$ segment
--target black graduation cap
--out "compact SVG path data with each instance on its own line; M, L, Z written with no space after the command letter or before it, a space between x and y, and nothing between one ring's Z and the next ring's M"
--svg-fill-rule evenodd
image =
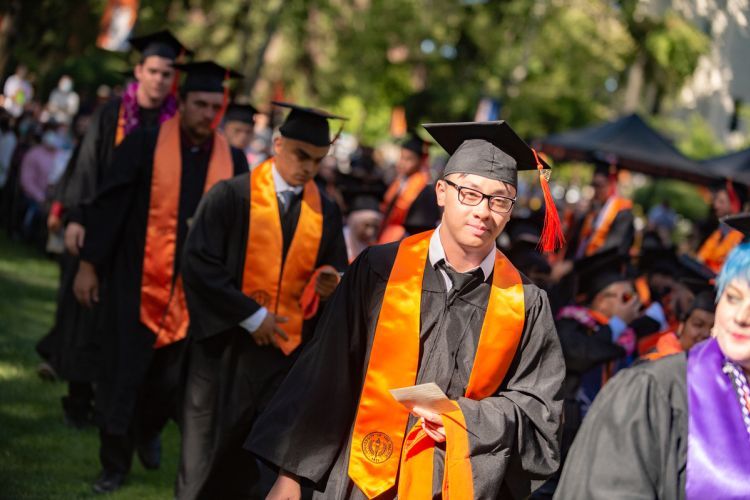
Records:
M194 53L182 45L172 33L167 30L157 32L135 37L129 39L130 45L142 54L142 59L152 56L159 56L174 61L182 52L189 56Z
M678 281L689 288L695 295L705 291L709 291L714 289L714 281L717 275L712 270L694 258L686 254L683 254L678 257L677 262L678 267L677 276Z
M411 151L420 156L427 155L430 143L422 139L418 136L412 132L408 138L401 143L401 148Z
M373 196L369 195L359 195L354 198L349 207L349 213L352 213L356 211L367 210L379 212L380 210L380 204L377 198Z
M680 321L686 321L692 312L698 309L710 312L715 312L716 303L715 292L712 290L704 290L697 293L687 310L679 317Z
M339 134L331 141L328 119L345 120L349 118L332 114L320 109L305 107L290 103L276 101L272 101L272 105L292 109L279 129L282 136L287 138L302 141L317 146L329 146L335 141Z
M232 70L221 66L212 61L202 61L182 64L175 64L174 66L187 74L181 88L183 92L195 91L212 92L225 92L224 84L227 79L242 78L242 75Z
M254 115L258 113L256 108L249 104L245 104L232 103L228 107L224 115L224 122L237 121L253 125L254 123Z
M517 170L539 170L541 184L545 201L545 219L540 241L543 251L550 251L560 247L564 242L558 214L548 184L548 175L552 168L530 147L525 143L505 121L486 122L435 123L422 125L450 156L443 173L443 177L454 173L473 174L517 186Z
M627 256L619 252L619 248L612 248L574 261L573 273L577 277L578 285L578 291L585 295L585 300L589 302L599 293L610 285L614 283L628 280L625 270L627 260Z
M746 238L750 235L750 213L742 213L739 214L728 216L721 219L721 222L738 231L742 232Z

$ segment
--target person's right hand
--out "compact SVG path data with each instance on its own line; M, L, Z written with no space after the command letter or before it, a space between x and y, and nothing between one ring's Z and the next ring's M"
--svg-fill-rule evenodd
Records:
M278 346L276 336L278 336L285 340L289 339L287 334L281 329L279 325L287 322L289 320L285 317L277 316L270 312L268 312L264 320L258 328L251 334L256 344L261 346L270 345Z
M629 324L641 315L641 303L637 294L635 294L626 302L618 302L613 313L627 324Z
M266 500L299 500L301 497L301 488L298 480L290 474L282 470L272 488L266 497Z
M71 255L78 256L81 248L83 247L85 238L85 227L78 223L74 222L70 222L65 229L64 238L65 248Z
M60 218L57 214L50 212L47 219L47 225L48 231L53 233L58 231L62 227L62 222Z
M84 261L80 261L78 270L74 280L73 288L74 294L79 303L90 309L94 303L98 303L99 299L99 295L98 278L94 267L91 263Z

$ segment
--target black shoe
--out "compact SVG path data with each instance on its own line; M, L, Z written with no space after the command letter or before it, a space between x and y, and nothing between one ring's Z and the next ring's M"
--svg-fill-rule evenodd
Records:
M125 480L126 476L124 473L112 472L104 470L92 486L93 491L100 494L113 492L121 488Z
M161 454L161 443L160 436L158 435L147 441L140 443L136 447L138 457L143 467L149 470L156 470L160 468Z

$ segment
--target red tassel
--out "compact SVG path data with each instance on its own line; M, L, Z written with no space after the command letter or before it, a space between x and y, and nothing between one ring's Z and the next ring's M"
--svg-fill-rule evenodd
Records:
M224 80L224 86L223 95L222 106L220 110L217 114L212 123L212 129L216 129L220 125L224 115L228 106L229 96L229 88L228 84L229 76L229 70L226 70Z
M548 181L543 171L543 166L539 159L536 151L532 148L538 168L540 181L545 203L545 214L543 230L539 242L539 248L545 253L554 251L562 247L565 243L565 239L562 230L561 224L556 206L550 190Z
M729 197L732 213L735 214L739 213L741 210L741 202L734 188L733 182L729 178L726 181L726 189Z
M614 164L609 164L609 187L608 196L613 197L617 195L617 181L618 179L616 167Z
M179 81L180 75L180 71L176 68L175 68L173 81L171 89L170 94L176 97L178 93ZM176 60L181 61L185 53L184 47L180 52Z

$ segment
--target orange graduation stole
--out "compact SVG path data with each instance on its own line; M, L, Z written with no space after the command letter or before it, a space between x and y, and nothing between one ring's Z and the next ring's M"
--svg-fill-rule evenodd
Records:
M382 244L400 240L403 236L405 232L403 225L409 210L411 206L430 180L429 172L421 170L408 177L404 185L401 185L401 179L399 178L392 182L384 197L384 201L381 204L381 211L386 217L382 224L382 229L378 242Z
M386 288L374 338L353 432L348 471L350 478L371 499L393 487L400 467L398 498L413 499L432 498L432 478L434 443L417 423L404 439L409 411L389 395L389 389L414 385L419 363L420 309L423 277L432 230L406 238L401 242ZM495 393L505 376L519 344L525 320L523 289L520 274L499 250L496 254L490 297L465 397L480 400ZM458 404L454 402L455 409L442 416L446 433L446 462L443 483L443 498L463 498L473 498L472 470L469 460L469 443L465 420Z
M744 235L739 231L732 229L723 237L720 229L716 229L704 243L700 248L698 254L698 259L713 271L717 273L719 272L730 251L736 246L742 242Z
M243 274L242 291L272 313L288 318L288 322L280 325L289 338L288 342L277 337L281 350L288 355L298 347L301 341L304 312L300 301L305 287L313 275L323 228L323 216L320 192L312 179L304 185L299 220L285 260L282 260L283 248L283 238L277 198L272 175L273 159L269 159L252 171L250 178L250 216L248 240Z
M617 197L609 200L602 209L605 211L599 223L596 227L592 227L597 214L592 213L588 214L584 222L581 234L581 244L586 244L583 256L590 256L597 252L604 244L614 220L619 213L624 210L632 209L632 201L624 198Z
M140 306L140 321L156 335L155 349L185 338L189 321L181 277L174 278L174 262L177 239L179 202L182 168L180 138L180 118L178 113L161 125L154 154L142 276ZM215 133L211 156L205 182L204 193L219 181L233 176L233 164L229 146L223 135Z
M125 110L124 102L121 102L119 106L118 113L117 124L115 134L114 147L118 146L124 140L125 136Z

